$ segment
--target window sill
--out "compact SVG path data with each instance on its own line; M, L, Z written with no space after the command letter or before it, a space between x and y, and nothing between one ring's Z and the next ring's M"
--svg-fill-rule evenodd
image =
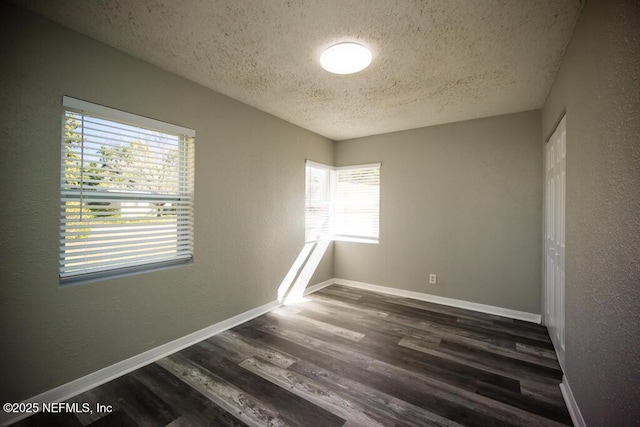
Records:
M378 239L366 238L359 237L343 236L335 236L333 240L337 241L346 242L358 243L375 244L379 244L379 240Z
M114 270L98 272L73 276L72 277L60 278L59 287L69 287L97 282L124 277L150 272L159 271L193 263L193 257L185 259L179 259L142 265Z

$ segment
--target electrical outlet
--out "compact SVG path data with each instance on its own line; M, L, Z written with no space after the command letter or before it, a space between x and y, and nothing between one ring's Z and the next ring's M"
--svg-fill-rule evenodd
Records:
M429 283L435 285L437 282L437 278L436 274L430 274L429 277Z

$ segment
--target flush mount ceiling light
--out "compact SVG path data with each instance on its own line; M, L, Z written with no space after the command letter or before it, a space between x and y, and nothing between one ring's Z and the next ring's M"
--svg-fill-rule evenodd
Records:
M370 50L364 46L356 43L347 42L334 45L325 50L320 57L320 61L321 65L325 70L335 74L349 74L356 73L366 68L371 62L372 58L372 54Z

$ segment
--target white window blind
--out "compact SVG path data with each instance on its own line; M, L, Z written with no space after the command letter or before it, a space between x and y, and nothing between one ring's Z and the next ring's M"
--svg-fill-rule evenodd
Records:
M64 109L61 166L60 251L59 275L61 283L72 283L131 273L191 261L193 253L194 139L196 131L67 97L63 97Z
M380 163L342 167L337 168L313 162L307 160L306 169L306 199L305 232L306 242L310 242L322 240L352 240L376 243L379 239L380 177Z
M379 234L380 181L380 164L364 165L336 168L337 181L335 203L335 228L334 233L336 239L370 239L378 242Z
M332 196L331 174L332 168L321 164L308 161L306 167L306 177L305 181L306 185L305 210L305 238L306 242L310 242L331 239L333 227Z

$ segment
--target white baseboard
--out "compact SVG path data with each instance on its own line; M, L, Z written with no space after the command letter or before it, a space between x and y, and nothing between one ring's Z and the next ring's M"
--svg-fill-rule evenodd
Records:
M560 389L574 426L577 427L586 427L586 425L570 387L566 376L563 376L563 380L560 385Z
M283 304L275 301L250 310L142 353L65 384L23 401L23 403L46 403L61 402L149 364L153 362L243 323L277 308ZM337 284L447 305L533 322L540 323L539 315L463 301L365 283L340 279L330 279L307 288L303 295L308 295L332 284ZM25 418L30 414L10 414L0 411L0 426L6 426Z
M443 297L417 292L360 282L335 278L332 283L383 293L429 302L491 314L525 321L540 324L542 315L499 307L487 305L461 300Z
M162 345L67 383L26 400L22 403L46 403L61 402L149 364L153 362L243 323L268 312L281 306L279 302L275 301L250 310ZM25 418L30 414L10 414L0 411L0 426L6 426ZM306 295L334 283L334 280L328 280L307 288L304 293Z
M334 279L330 279L309 287L304 291L304 295L307 295L311 293L315 292L332 284L336 283Z

